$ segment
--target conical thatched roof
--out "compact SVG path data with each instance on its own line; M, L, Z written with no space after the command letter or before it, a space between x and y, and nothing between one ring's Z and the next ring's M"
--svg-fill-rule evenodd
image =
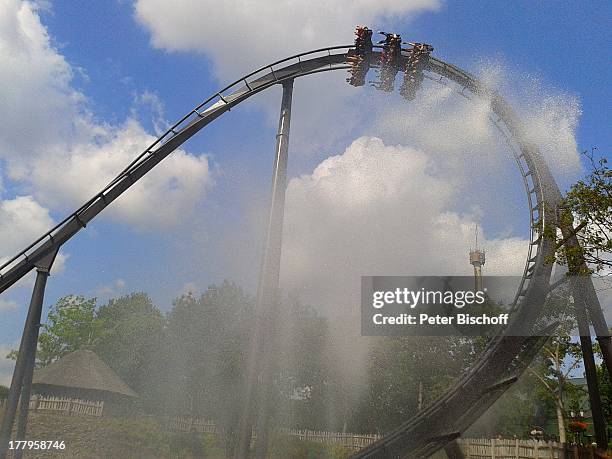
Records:
M92 350L78 350L67 355L41 369L36 370L33 380L33 384L40 384L90 390L99 390L133 397L137 397L136 393L105 363Z

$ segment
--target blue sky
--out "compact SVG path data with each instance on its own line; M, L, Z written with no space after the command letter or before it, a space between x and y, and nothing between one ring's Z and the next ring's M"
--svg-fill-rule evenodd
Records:
M0 210L1 258L10 256L68 213L141 150L164 122L173 122L222 86L257 66L317 46L351 43L353 26L358 23L400 32L407 39L432 43L436 56L458 65L499 87L529 123L563 186L582 174L576 150L597 146L603 154L610 151L610 4L601 0L577 5L569 2L443 2L435 0L337 1L335 8L324 2L243 2L175 1L154 0L90 2L55 1L35 3L0 0L0 54L8 65L0 69L0 112L9 125L0 129ZM524 261L525 215L521 188L500 189L516 181L516 172L504 172L509 163L481 154L500 147L482 122L483 107L468 107L450 98L439 105L424 102L442 97L432 89L412 108L399 107L398 95L388 98L367 89L353 90L342 83L345 75L324 75L297 82L292 135L284 268L286 288L301 291L310 302L339 302L362 273L406 274L424 252L430 260L424 271L470 269L463 257L475 222L483 227L492 273L513 273ZM63 295L74 293L106 299L133 291L147 291L164 311L177 295L230 277L252 291L257 277L263 210L266 206L280 91L276 88L226 115L191 141L173 159L161 164L157 185L118 204L64 247L60 270L51 277L45 301L47 307ZM16 286L0 297L0 352L16 345L29 299L29 286ZM417 212L429 229L423 232L410 218L395 218ZM7 380L10 364L0 365L0 382ZM471 166L475 174L480 190L469 187ZM338 274L333 286L324 283L330 272ZM357 200L367 210L352 210ZM412 241L401 239L417 231Z

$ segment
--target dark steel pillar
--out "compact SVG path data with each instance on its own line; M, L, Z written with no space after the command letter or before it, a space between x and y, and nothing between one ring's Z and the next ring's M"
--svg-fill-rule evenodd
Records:
M36 279L26 320L20 344L19 351L12 378L4 416L0 430L0 459L5 459L6 457L14 423L17 407L21 395L22 401L20 415L20 424L24 434L26 428L28 411L23 412L24 403L28 406L31 387L31 373L35 360L39 326L41 318L45 287L49 274L49 270L55 256L54 254L49 265L44 267L38 267ZM28 374L28 387L23 385Z
M602 352L603 360L608 370L609 374L612 374L612 338L596 292L590 278L583 274L589 271L583 256L573 257L568 256L568 260L573 260L574 266L568 266L571 274L575 273L581 280L573 289L578 301L583 304L588 312L588 318L590 319ZM574 250L580 250L580 245L573 226L571 215L563 215L566 221L559 225L563 235L566 240L565 244L567 248Z
M33 376L35 367L36 355L38 339L41 321L42 306L38 310L38 316L32 332L33 334L30 341L30 346L34 346L29 349L29 357L27 362L23 381L19 407L16 438L18 440L25 440L26 436L32 385ZM23 449L15 450L14 459L21 459L23 455ZM46 275L45 280L48 275L48 270ZM38 273L42 272L39 269Z
M283 91L278 129L276 139L276 152L273 170L269 217L267 222L266 237L257 295L255 326L252 337L247 366L247 384L242 417L240 423L238 445L234 459L247 459L249 456L253 422L256 418L257 433L256 454L258 459L266 457L268 444L268 420L270 412L269 407L274 361L273 352L275 348L276 336L275 318L278 305L278 295L284 210L287 173L288 149L293 88L293 80L283 83Z
M560 222L559 226L564 237L572 292L574 298L575 316L577 320L586 378L595 436L598 447L605 449L607 445L606 423L603 413L595 363L589 323L589 318L593 325L597 338L601 345L604 362L610 372L612 361L612 353L609 330L590 276L586 275L588 268L573 225L573 217L569 212L565 212L560 215Z
M586 378L596 443L599 448L606 449L608 444L606 428L607 424L604 417L602 408L595 361L587 314L587 308L584 300L584 296L579 295L575 300L575 314L577 320ZM575 292L580 292L584 284L584 279L573 279L574 289Z
M583 286L582 291L587 311L602 352L603 361L607 368L609 374L612 374L612 338L607 324L596 292L592 282L589 278L582 281Z

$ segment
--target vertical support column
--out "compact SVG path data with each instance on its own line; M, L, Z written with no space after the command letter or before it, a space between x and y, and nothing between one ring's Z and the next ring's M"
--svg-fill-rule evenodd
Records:
M611 369L612 351L611 347L610 336L601 307L590 276L586 275L589 271L573 225L573 217L570 212L565 212L560 215L559 227L565 239L565 246L568 263L568 269L571 276L571 288L575 301L575 316L577 321L583 358L596 441L599 448L607 448L607 438L606 425L602 408L589 324L589 318L593 325L597 337L600 343L605 364L609 372Z
M35 367L36 355L39 332L41 323L42 305L42 298L41 296L40 306L37 311L38 315L32 331L33 336L31 337L29 354L24 375L20 400L17 427L16 439L22 441L26 439L27 425L29 412L33 375ZM45 281L49 274L48 270L38 269L37 276L42 275ZM15 451L14 459L22 459L24 449L19 449ZM44 294L44 285L43 287L43 296Z
M603 355L603 360L609 373L612 374L612 338L596 292L591 279L583 275L577 274L582 279L578 288L574 288L574 293L578 300L583 303L588 313L589 318L592 324ZM588 272L588 267L581 255L579 242L574 228L572 224L572 217L563 215L564 221L559 226L566 241L565 246L574 250L578 250L578 256L568 257L568 261L572 261L575 266L569 266L571 272L583 273Z
M267 224L265 244L258 288L255 315L255 327L251 339L247 364L246 387L243 413L240 421L238 445L234 458L245 459L249 457L253 423L257 403L257 449L256 456L264 459L267 453L269 407L274 359L272 353L275 349L276 335L275 317L278 306L278 293L286 183L287 173L288 149L293 88L293 80L284 81L279 123L276 139L276 151L273 171L269 218Z
M31 375L28 379L28 387L24 387L25 376L33 371L38 337L38 328L41 318L45 287L49 274L49 270L57 252L55 251L48 266L37 267L37 275L25 324L9 392L4 416L0 430L0 459L5 459L11 437L18 402L23 388L24 392L22 396L22 409L24 402L29 405L29 396L31 389ZM25 413L20 410L20 422L24 434L27 422L27 409ZM27 401L24 399L27 391Z
M607 439L606 424L602 408L592 343L588 321L587 310L583 295L578 294L574 305L580 338L582 352L592 417L595 436L598 447L603 449L607 448ZM580 278L572 278L573 292L581 292L584 280Z
M587 278L581 281L581 294L585 303L585 307L588 312L588 315L601 349L604 363L609 373L612 374L612 337L604 316L598 297L591 279Z

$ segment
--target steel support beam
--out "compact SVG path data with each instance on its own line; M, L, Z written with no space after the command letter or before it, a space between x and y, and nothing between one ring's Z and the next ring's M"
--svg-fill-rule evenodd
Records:
M245 459L249 457L253 421L256 421L257 434L256 455L257 459L266 459L268 444L268 428L272 390L272 376L274 369L277 329L275 322L276 313L279 306L278 290L279 284L283 221L287 178L288 149L290 128L293 87L293 80L284 81L279 123L276 139L276 150L273 170L269 217L267 222L266 237L258 287L256 310L256 325L251 341L247 371L247 385L245 393L244 407L239 429L239 441L235 459Z
M573 219L570 214L566 213L561 216L559 226L566 241L565 245L566 251L573 250L577 251L577 256L573 256L568 253L568 268L571 279L571 289L574 299L574 306L580 339L594 430L596 441L599 448L605 449L608 443L605 418L603 414L592 341L589 320L593 326L602 351L604 363L610 372L612 368L612 345L610 341L610 332L608 328L595 290L590 276L586 275L588 268L572 223Z
M33 377L35 366L37 345L41 321L42 306L38 311L38 319L34 325L30 342L30 346L28 359L23 380L22 389L20 399L17 424L16 440L21 441L25 440L26 436L28 419ZM23 455L23 449L16 449L14 459L21 459Z
M606 424L602 408L595 361L587 314L587 309L583 298L578 297L574 303L576 319L577 320L586 378L596 443L599 448L606 449L608 444L607 439ZM582 279L573 279L573 284L580 284ZM579 285L572 290L580 291Z
M38 337L38 330L40 326L45 289L51 266L57 254L57 250L43 259L37 267L37 275L20 344L7 401L5 412L0 429L0 459L6 458L14 424L18 404L21 397L19 417L18 435L24 436L27 426L27 420L32 378L35 360Z
M588 313L588 318L593 326L594 331L600 346L604 362L609 373L612 374L612 337L604 316L598 297L591 279L582 273L588 272L588 267L583 257L580 257L576 262L578 266L568 266L570 274L575 274L578 278L577 282L573 282L572 287L572 292L578 304L582 305ZM576 233L572 224L560 224L561 233L566 240L565 246L569 249L581 251L580 246ZM571 260L572 256L567 258Z

